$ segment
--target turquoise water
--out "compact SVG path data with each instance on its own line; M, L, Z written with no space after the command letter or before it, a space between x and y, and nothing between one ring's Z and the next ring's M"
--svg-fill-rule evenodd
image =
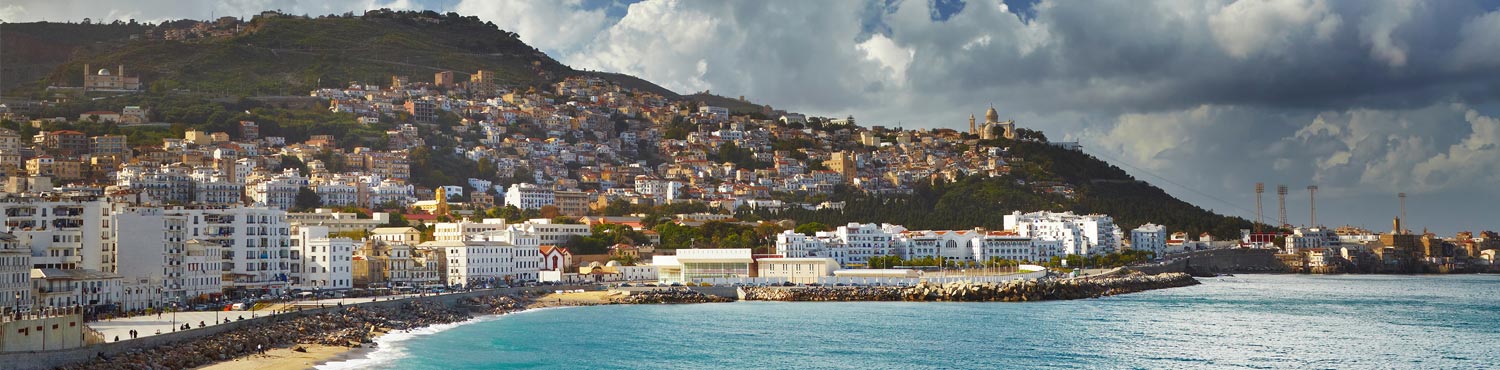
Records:
M1193 368L1328 368L1463 369L1500 367L1500 276L1328 276L1250 275L1219 279L1204 279L1204 285L1088 300L1029 303L801 303L745 302L718 304L650 306L640 305L547 309L479 319L468 323L382 337L382 348L359 360L323 365L324 369L362 368L393 369L625 368L634 369L685 368L817 368L838 369L941 368L1127 368L1150 369Z

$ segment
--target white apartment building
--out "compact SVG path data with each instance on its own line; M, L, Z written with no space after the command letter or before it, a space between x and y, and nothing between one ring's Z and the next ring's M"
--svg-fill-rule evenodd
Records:
M1156 257L1162 257L1166 252L1167 233L1165 227L1155 224L1147 223L1131 231L1131 249L1156 253Z
M362 185L357 179L345 178L341 176L335 176L334 178L321 181L313 186L313 191L318 194L322 205L331 207L352 206L361 206L366 205L361 202Z
M30 272L32 268L31 257L31 251L20 244L14 235L7 233L0 233L0 309L26 310L30 308L32 299L32 285L30 281Z
M355 247L355 242L348 238L330 237L328 226L293 226L291 244L291 286L296 289L309 290L345 290L353 287L353 273L352 264Z
M294 169L286 169L283 173L275 175L269 179L262 180L247 188L247 192L256 206L266 207L281 210L291 209L295 203L295 198L300 189L309 185L308 179L304 178Z
M154 166L138 163L124 164L116 173L116 186L127 189L139 190L145 193L154 201L160 204L171 203L186 203L194 200L195 185L188 167L180 164Z
M189 298L198 296L220 294L224 291L223 272L223 259L222 246L216 243L207 242L201 239L192 239L183 243L184 252L183 263L182 290L185 296Z
M984 233L972 241L973 261L983 263L996 258L1015 261L1028 261L1035 262L1050 258L1045 249L1039 247L1033 238L1021 236L1017 233L1006 231Z
M330 233L336 233L356 231L365 231L377 229L382 225L390 222L390 214L383 212L373 212L369 218L360 218L359 214L354 213L338 212L325 208L319 208L309 213L305 212L287 213L286 216L289 223L293 225L324 226L328 227Z
M845 250L836 257L843 266L864 266L871 257L878 256L892 255L894 251L892 233L888 232L879 225L873 223L869 224L849 223L848 225L840 226L831 234L836 239L831 245L835 248Z
M201 295L219 293L220 271L212 271L213 284L203 281L189 281L205 278L201 271L189 271L185 241L186 219L181 215L169 215L164 209L157 207L127 207L116 211L113 216L115 224L116 266L114 272L122 276L126 284L127 295L136 298L127 300L127 309L138 309L150 307L162 307L169 302L184 303ZM205 263L212 263L217 261L201 261Z
M587 236L591 234L591 226L583 224L563 224L553 223L551 219L538 218L540 219L532 219L516 225L521 231L530 235L538 239L539 243L545 245L559 245L565 243L571 238L575 236Z
M518 259L516 246L509 243L494 241L479 241L437 241L421 243L418 247L427 248L441 248L447 260L447 270L443 279L449 286L474 286L484 284L503 284L511 282L535 281L535 269L531 270L533 275L529 280L519 275L515 263ZM531 258L539 263L539 257L534 256Z
M507 225L505 219L497 218L484 219L476 223L465 219L457 222L443 223L438 223L434 224L433 237L435 241L456 241L471 240L476 236L484 233L506 229Z
M367 182L368 188L369 186L367 204L369 206L379 206L389 204L404 207L417 201L415 194L415 189L413 185L401 183L392 179L384 179L374 183Z
M1093 255L1109 253L1117 250L1118 242L1116 235L1118 230L1109 216L1099 215L1091 215L1079 216L1069 212L1058 213L1042 211L1023 214L1018 211L1004 217L1005 229L1016 231L1019 235L1041 240L1056 241L1061 243L1063 255Z
M1334 229L1322 227L1299 227L1293 229L1293 233L1287 236L1285 246L1287 253L1294 254L1304 250L1328 247L1338 247L1342 245L1343 239Z
M197 239L218 245L222 253L222 263L223 284L226 293L241 291L258 294L283 292L288 286L291 259L290 252L290 230L284 211L259 207L235 207L222 208L179 208L166 210L169 215L185 216L187 229L184 238Z
M532 209L538 209L548 205L554 205L555 201L555 195L553 190L532 184L522 183L517 183L508 188L504 195L504 204L508 206L513 206L523 210Z
M69 270L82 269L110 272L114 270L115 245L111 220L111 205L105 198L91 195L74 195L30 196L15 196L0 198L0 221L14 235L21 246L31 250L33 267Z

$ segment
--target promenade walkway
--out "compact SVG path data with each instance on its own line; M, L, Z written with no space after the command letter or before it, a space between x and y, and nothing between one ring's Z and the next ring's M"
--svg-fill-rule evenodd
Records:
M174 332L174 328L181 330L181 325L190 324L193 329L197 329L201 320L206 326L221 324L225 318L234 321L241 317L247 319L268 315L269 311L186 311L176 313L174 318L174 313L164 313L159 317L155 315L145 315L90 322L85 325L103 334L106 342L114 342L116 337L121 341L131 340L129 333L132 329L137 331L137 338L143 338L149 336Z

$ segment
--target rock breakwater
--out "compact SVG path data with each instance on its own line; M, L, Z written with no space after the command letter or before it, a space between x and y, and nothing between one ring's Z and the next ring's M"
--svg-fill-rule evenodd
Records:
M671 289L664 289L634 292L624 297L611 299L611 303L618 304L671 304L733 302L733 299L706 294L685 288L673 288Z
M1192 276L1182 273L1165 273L1156 275L1134 274L1071 279L1028 279L997 283L953 282L944 284L924 283L906 287L881 286L872 287L742 287L744 300L789 301L1031 301L1060 300L1090 298L1199 284Z
M249 325L209 337L180 341L141 350L135 350L111 356L102 356L87 362L61 367L61 369L93 370L116 369L146 370L169 369L189 369L256 353L258 348L268 349L300 344L318 344L332 346L352 347L373 341L376 336L391 331L408 330L433 325L463 321L473 317L475 313L500 314L524 309L528 296L481 296L464 298L455 305L442 304L423 300L410 300L397 305L372 306L352 305L306 313L290 313L269 317L254 325Z

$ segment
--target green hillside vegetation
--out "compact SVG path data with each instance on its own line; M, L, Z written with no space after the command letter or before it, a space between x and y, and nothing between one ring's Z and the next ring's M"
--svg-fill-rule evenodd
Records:
M683 96L683 98L689 100L697 102L701 105L714 106L727 108L731 113L736 115L745 114L753 114L758 115L763 114L763 106L755 103L738 99L711 94L707 92L699 92L701 93Z
M23 23L0 23L0 70L0 91L9 91L14 88L33 83L50 74L61 64L78 55L96 54L119 48L130 35L142 33L148 26L131 21L110 23L67 23L45 22ZM81 76L81 67L76 72Z
M1036 142L995 140L983 144L1012 148L1012 153L1024 159L1024 164L1013 165L1012 176L994 178L971 176L949 182L917 183L911 196L870 196L845 188L839 189L826 200L847 202L844 211L825 210L813 211L794 208L779 212L741 212L740 219L793 219L799 223L814 222L835 226L854 222L899 224L913 230L987 228L994 230L1003 229L1003 217L1013 211L1071 211L1082 214L1099 213L1112 216L1119 227L1128 231L1148 222L1167 225L1174 231L1185 231L1193 236L1206 231L1220 238L1238 238L1239 230L1253 227L1249 220L1221 215L1175 198L1155 186L1135 180L1121 169L1089 155ZM1019 184L1018 180L1030 183L1036 181L1060 181L1076 187L1073 200L1061 195L1038 193L1028 186Z
M100 54L74 58L55 69L48 79L53 84L72 86L81 85L83 65L106 66L125 64L129 74L138 74L153 92L182 89L224 96L259 95L302 95L317 87L342 87L354 81L387 86L392 75L407 75L413 82L432 81L432 73L452 69L460 81L480 68L496 72L500 83L527 85L543 84L576 72L520 41L519 36L473 17L463 17L454 13L374 11L361 16L348 15L311 18L290 17L258 18L250 23L248 32L229 39L189 42L153 40L132 41L125 47Z

